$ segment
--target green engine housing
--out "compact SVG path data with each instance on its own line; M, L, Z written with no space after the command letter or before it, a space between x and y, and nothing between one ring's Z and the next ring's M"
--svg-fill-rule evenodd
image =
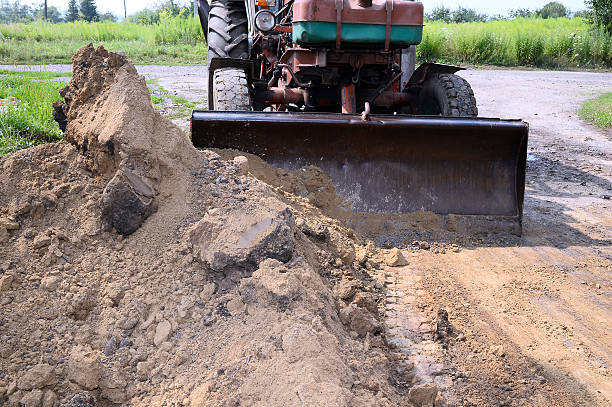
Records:
M341 27L341 44L345 46L354 47L370 47L374 45L384 46L386 37L386 29L385 25L376 24L344 23ZM337 24L330 22L303 22L293 22L293 41L301 45L332 45L336 43ZM418 45L422 40L423 30L423 26L396 26L390 27L390 39L391 47L397 48L401 48L413 45Z

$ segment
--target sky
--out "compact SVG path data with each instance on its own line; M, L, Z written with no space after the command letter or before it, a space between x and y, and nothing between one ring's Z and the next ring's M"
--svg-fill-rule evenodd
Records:
M476 9L479 13L485 13L490 15L497 14L505 14L511 9L527 8L534 9L540 8L551 0L514 0L510 2L495 0L421 0L425 6L426 12L440 5L453 9L459 6ZM123 0L98 0L96 3L100 12L104 12L109 11L116 15L123 16ZM160 0L125 0L127 8L128 15L132 14L146 7L151 7L161 2ZM583 10L585 8L583 0L557 0L573 11ZM48 4L55 6L64 12L67 8L68 0L48 0ZM182 0L185 2L189 0Z

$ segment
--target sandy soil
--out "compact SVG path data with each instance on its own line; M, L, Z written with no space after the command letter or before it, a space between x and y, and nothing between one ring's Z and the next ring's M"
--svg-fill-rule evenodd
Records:
M514 405L607 406L612 404L612 330L612 210L612 132L595 129L577 118L576 112L582 102L592 96L612 89L612 74L557 72L476 71L461 73L472 82L482 116L523 118L531 124L523 237L518 240L481 239L461 249L437 250L434 242L406 249L405 254L412 264L402 269L388 269L386 279L389 287L388 318L391 333L403 351L415 355L420 374L444 388L448 399L464 405ZM451 324L463 334L447 343L432 342L436 313L439 308L447 309Z
M424 382L431 380L444 390L448 400L459 405L609 405L612 401L612 335L609 327L612 320L612 201L612 132L597 129L581 121L576 112L585 100L612 89L612 73L483 70L461 72L474 88L481 116L524 119L531 124L523 236L519 239L512 237L475 240L462 249L438 250L435 241L404 252L412 264L402 269L387 269L386 279L390 289L387 320L389 331L402 351L411 355ZM450 320L463 334L465 340L444 344L431 340L431 324L440 308L448 310ZM159 82L188 98L194 96L193 86L206 82L189 76L187 82L170 75L162 75Z
M473 85L482 116L526 119L531 125L523 236L482 236L468 239L449 235L441 239L405 240L403 252L410 265L380 269L381 262L357 259L374 278L387 286L384 320L386 340L405 356L414 369L405 379L421 385L431 382L437 385L449 406L609 406L612 402L612 330L612 221L610 196L612 192L612 133L598 130L578 120L576 112L582 102L592 96L612 89L612 73L592 73L519 71L472 71L462 73ZM148 74L139 67L139 73L156 78L162 86L190 100L201 100L205 95L206 76L197 67L175 68L160 67ZM367 379L357 388L374 392ZM372 356L365 351L356 358L369 361ZM388 398L394 401L395 392L385 389ZM142 328L150 337L156 332Z

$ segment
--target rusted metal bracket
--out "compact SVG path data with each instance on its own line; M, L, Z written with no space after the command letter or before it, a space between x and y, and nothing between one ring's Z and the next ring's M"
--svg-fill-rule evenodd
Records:
M391 37L392 15L393 11L394 0L386 0L386 23L385 46L385 51L389 51L390 47L391 39Z
M336 0L336 49L340 51L341 45L341 38L342 18L342 13L344 6L344 0Z

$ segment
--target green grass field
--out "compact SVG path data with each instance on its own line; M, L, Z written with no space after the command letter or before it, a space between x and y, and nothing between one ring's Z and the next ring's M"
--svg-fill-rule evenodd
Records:
M521 18L508 21L503 20L480 23L449 24L438 22L426 22L423 43L417 48L420 61L435 61L470 65L527 66L546 68L558 68L607 69L612 68L612 35L594 29L582 18L569 19L565 18L553 19ZM186 18L163 15L159 23L154 25L106 22L90 23L82 22L58 24L41 23L0 25L0 32L7 40L0 42L0 64L36 64L69 63L72 54L86 43L103 44L107 49L123 52L137 64L204 64L206 60L206 49L198 19L192 17Z
M80 48L92 41L96 45L103 45L110 50L123 52L137 64L182 64L189 65L206 63L206 50L199 21L193 17L185 18L162 15L160 23L153 25L143 25L129 22L123 23L103 22L89 23L81 21L72 23L52 24L42 23L0 25L0 33L8 40L0 42L0 64L38 64L71 63L71 56Z
M521 18L510 21L493 21L482 23L449 24L436 22L426 24L423 42L418 48L419 59L425 61L435 60L450 63L457 63L481 65L514 66L528 66L550 68L612 68L612 36L602 30L595 30L582 18L569 19L565 18L551 19Z
M11 104L0 107L0 156L41 143L60 139L62 134L57 124L52 117L52 103L61 98L58 91L67 84L51 81L43 81L22 77L1 77L0 82L0 99L17 98L17 107Z
M72 73L68 72L57 72L35 71L18 71L12 70L0 69L0 76L15 76L36 79L42 80L54 78L68 78L72 76Z
M584 104L579 112L580 118L602 128L612 128L612 93L607 93L599 97L589 100Z

